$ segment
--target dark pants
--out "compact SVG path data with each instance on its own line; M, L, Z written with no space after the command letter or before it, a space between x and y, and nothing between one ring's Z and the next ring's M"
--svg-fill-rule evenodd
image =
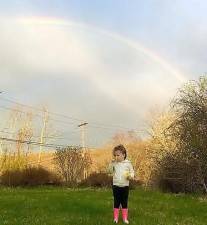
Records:
M112 190L113 188L114 204L114 208L120 208L120 206L123 208L127 208L128 206L128 200L129 190L129 186L121 187L114 185L113 184Z

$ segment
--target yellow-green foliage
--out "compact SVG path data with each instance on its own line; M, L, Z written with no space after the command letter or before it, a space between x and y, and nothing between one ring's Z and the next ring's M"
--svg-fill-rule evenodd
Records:
M22 169L26 167L27 163L27 157L23 155L21 156L16 157L12 155L8 154L4 154L0 156L0 171L1 173L5 171L10 170Z

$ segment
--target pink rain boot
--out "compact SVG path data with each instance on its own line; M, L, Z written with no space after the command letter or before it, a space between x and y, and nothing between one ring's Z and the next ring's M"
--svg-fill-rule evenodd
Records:
M114 208L113 215L114 213L114 223L118 223L119 213L119 208Z
M128 217L128 209L126 208L122 208L122 217L123 221L125 224L129 224Z

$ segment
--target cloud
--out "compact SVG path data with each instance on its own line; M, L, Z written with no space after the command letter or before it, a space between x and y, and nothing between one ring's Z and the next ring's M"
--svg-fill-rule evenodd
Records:
M11 73L15 73L23 77L34 76L32 72L36 72L35 77L40 74L43 75L53 71L62 73L64 72L73 71L84 72L93 62L91 61L90 52L80 40L77 34L70 30L66 32L63 30L52 27L25 26L23 25L10 23L5 26L1 26L1 35L0 39L1 55L1 68L8 69Z
M0 65L1 83L9 95L14 95L17 100L22 99L31 105L36 104L38 101L47 103L51 109L66 114L78 115L79 118L85 118L91 121L101 121L108 124L121 124L127 126L135 126L141 122L147 110L154 104L164 104L173 94L176 88L180 83L168 70L148 56L140 52L119 40L115 40L111 37L97 32L91 33L91 30L84 30L77 27L59 26L55 24L40 25L36 24L21 24L14 20L3 20L0 24Z

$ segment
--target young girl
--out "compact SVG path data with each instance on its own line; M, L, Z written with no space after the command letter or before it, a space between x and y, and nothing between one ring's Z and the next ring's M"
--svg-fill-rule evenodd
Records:
M109 171L113 174L113 187L112 185L114 200L114 212L113 210L114 216L114 223L118 223L119 212L119 208L123 209L122 210L122 218L124 223L129 224L128 217L128 205L129 185L129 180L133 178L134 178L134 171L132 165L130 161L126 159L127 155L125 147L123 145L119 145L115 147L114 146L113 153L114 159L111 163L109 167Z

